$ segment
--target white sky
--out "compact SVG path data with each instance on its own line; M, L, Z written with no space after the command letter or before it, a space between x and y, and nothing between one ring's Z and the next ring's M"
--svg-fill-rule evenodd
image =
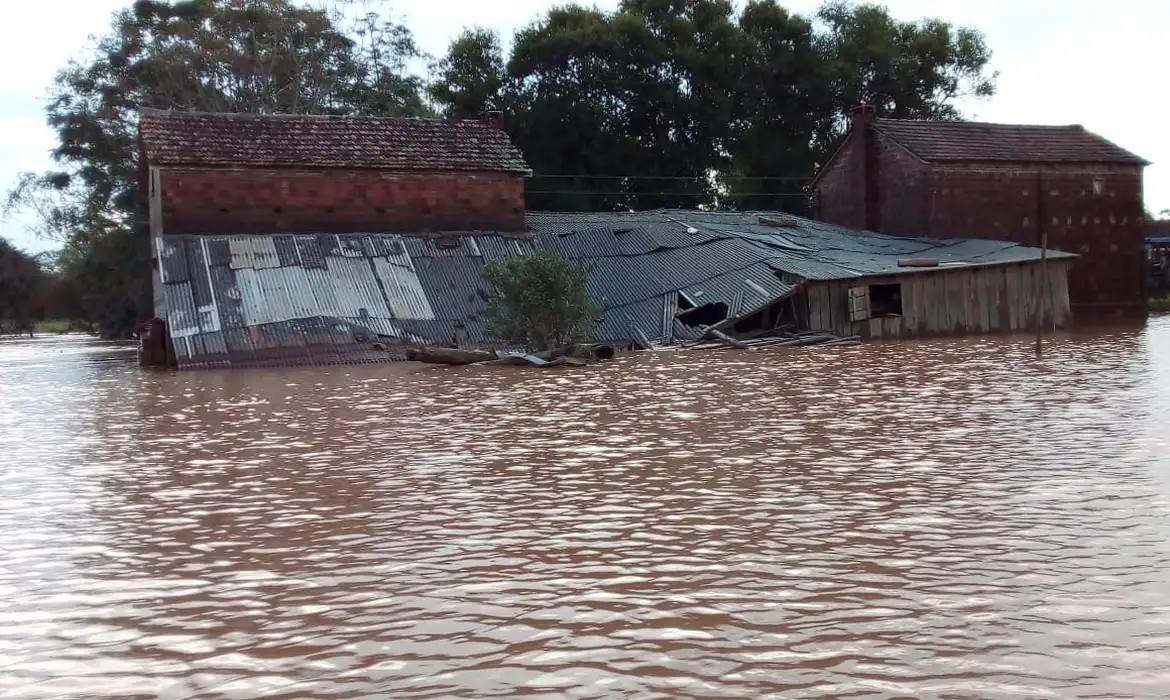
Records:
M1170 115L1170 92L1163 85L1166 45L1170 38L1170 2L1159 0L907 0L885 0L894 15L907 20L935 16L983 30L994 53L993 68L999 71L998 94L989 101L962 105L966 117L990 121L1045 124L1080 123L1155 163L1146 173L1147 206L1155 213L1170 207L1170 139L1160 120ZM48 170L54 138L43 119L44 94L56 70L85 49L89 36L106 32L112 12L130 4L131 0L0 0L0 66L5 66L0 82L0 190L6 192L20 172ZM403 16L424 50L440 56L448 43L464 26L477 25L497 29L506 39L516 27L527 24L549 7L564 3L547 0L395 0L394 13ZM27 218L14 217L0 222L0 235L31 251L55 248L54 242L38 240L27 230ZM790 0L781 3L795 12L812 13L821 0ZM606 9L616 6L618 0L598 0L596 4Z

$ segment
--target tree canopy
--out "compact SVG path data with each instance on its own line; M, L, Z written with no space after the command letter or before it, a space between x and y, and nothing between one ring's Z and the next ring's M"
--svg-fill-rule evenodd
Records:
M139 108L221 111L476 117L489 110L501 111L507 130L538 174L529 181L528 204L531 209L612 210L659 207L805 210L808 198L802 188L845 130L844 110L859 103L874 104L881 115L914 118L957 117L956 98L994 93L988 46L979 32L937 20L899 21L882 6L831 1L812 17L791 13L775 0L749 0L740 8L730 0L623 0L612 13L571 3L552 9L505 41L491 31L472 28L456 39L425 81L416 70L425 59L407 26L374 13L355 12L354 0L324 0L312 8L294 0L138 0L114 16L110 31L97 39L91 53L61 70L50 89L47 120L58 135L55 172L26 175L8 197L8 206L35 209L42 233L64 242L61 273L80 294L79 309L107 335L122 335L151 313L148 239L144 201L138 188L136 127Z
M446 114L467 118L488 109L504 110L508 129L536 172L529 190L531 208L575 210L705 206L802 211L808 203L803 187L846 129L845 110L861 103L873 104L881 115L906 118L958 117L955 99L964 96L990 96L995 76L987 71L991 53L979 32L937 20L901 21L880 5L829 2L812 18L791 13L774 0L751 0L740 10L729 0L623 0L614 13L574 4L555 8L514 35L508 56L498 35L472 28L454 41L429 92Z
M85 294L83 307L107 336L127 335L136 321L150 316L148 231L137 169L137 116L140 108L267 113L315 113L420 116L431 114L423 93L423 79L411 73L411 63L422 56L407 27L369 12L349 20L340 5L311 9L289 0L186 0L171 2L140 0L114 16L111 31L99 38L89 59L71 63L58 73L50 89L47 122L57 132L58 144L52 153L58 171L26 175L8 197L8 208L29 207L39 215L40 233L63 241L66 251L63 274L78 281Z

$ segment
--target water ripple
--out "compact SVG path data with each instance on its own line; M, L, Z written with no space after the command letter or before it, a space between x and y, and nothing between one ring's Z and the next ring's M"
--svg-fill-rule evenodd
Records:
M139 372L126 349L74 338L0 342L0 641L0 696L19 698L705 697L814 698L980 697L985 698L1164 697L1170 670L1170 317L1144 327L1059 336L1037 362L1025 340L996 338L750 353L658 354L579 371L381 367L176 374Z

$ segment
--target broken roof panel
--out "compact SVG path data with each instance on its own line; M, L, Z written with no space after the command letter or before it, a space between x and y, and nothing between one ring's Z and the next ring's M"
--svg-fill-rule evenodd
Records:
M166 111L143 109L138 123L144 157L150 165L236 168L261 167L352 168L402 170L502 172L526 174L530 172L520 152L501 129L484 121L392 118L371 116L269 115Z

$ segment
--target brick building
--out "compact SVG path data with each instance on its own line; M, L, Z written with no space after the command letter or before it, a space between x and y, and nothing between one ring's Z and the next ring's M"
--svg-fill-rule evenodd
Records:
M154 234L416 232L451 230L522 230L524 225L524 179L530 170L503 130L488 122L356 117L219 114L144 110L140 120L141 180L150 200Z
M1070 297L1075 310L1145 310L1142 179L1146 161L1080 126L1030 126L960 122L877 119L869 106L853 110L851 131L813 183L815 217L834 224L903 236L976 237L1037 246L1046 232L1050 248L1078 254L1070 275Z

